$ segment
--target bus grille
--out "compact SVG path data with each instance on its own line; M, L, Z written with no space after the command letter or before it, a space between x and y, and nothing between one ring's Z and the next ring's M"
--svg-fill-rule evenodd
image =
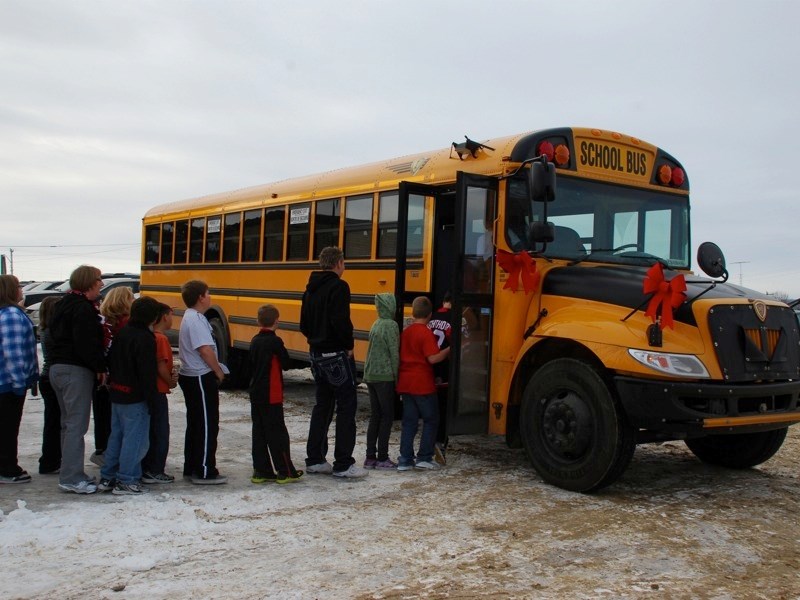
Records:
M790 308L769 306L765 320L760 322L751 305L732 305L717 305L709 310L708 323L716 354L725 380L733 382L759 381L764 380L777 381L800 378L800 331L796 317Z

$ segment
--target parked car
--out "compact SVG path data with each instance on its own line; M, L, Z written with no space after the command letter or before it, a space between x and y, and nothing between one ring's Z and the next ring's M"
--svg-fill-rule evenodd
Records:
M139 296L140 281L137 275L132 277L122 277L103 279L104 284L100 291L99 303L106 294L113 289L119 287L131 287L135 297ZM33 323L35 330L38 330L40 304L46 295L42 299L35 303L26 306L26 312ZM66 290L58 292L59 296L64 295L69 289L68 282L65 282L67 286ZM59 290L63 286L59 286Z

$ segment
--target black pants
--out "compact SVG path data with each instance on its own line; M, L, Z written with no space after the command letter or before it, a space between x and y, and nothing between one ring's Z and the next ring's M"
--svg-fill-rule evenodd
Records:
M396 395L395 390L395 382L379 382L367 383L370 399L371 412L366 436L367 442L366 457L380 461L384 461L389 458L388 451L390 436L394 418L394 407Z
M61 462L61 413L56 394L50 383L49 378L45 377L39 381L39 388L44 404L44 419L42 439L42 452L39 462L39 473L50 473L60 468Z
M22 474L23 470L18 463L18 438L25 398L25 394L19 395L10 392L0 394L0 476L9 477L15 477Z
M100 455L105 451L111 431L111 404L109 398L109 389L105 386L99 386L94 389L92 401L92 407L94 426L95 452Z
M254 471L262 475L269 475L275 472L281 478L296 474L296 470L291 460L289 435L285 424L283 404L271 404L265 401L251 402L252 432L252 457Z
M183 474L206 479L217 478L216 457L217 441L219 429L219 399L218 382L214 373L210 371L202 376L179 375L179 384L184 394L186 409L186 426Z

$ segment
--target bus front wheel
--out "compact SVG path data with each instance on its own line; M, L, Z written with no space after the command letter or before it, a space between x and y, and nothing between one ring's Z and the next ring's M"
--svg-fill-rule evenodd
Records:
M786 438L788 427L764 432L721 435L712 435L700 438L685 440L686 445L695 456L705 463L736 469L743 469L753 467L770 459L780 448Z
M520 418L520 433L528 456L534 468L546 482L571 491L591 492L611 484L621 475L631 460L635 447L635 432L628 424L618 403L597 371L585 363L577 360L564 358L551 361L535 372L525 389Z

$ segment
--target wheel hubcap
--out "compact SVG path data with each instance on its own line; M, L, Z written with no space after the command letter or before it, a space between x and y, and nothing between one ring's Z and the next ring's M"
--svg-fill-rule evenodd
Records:
M589 425L590 415L587 407L578 395L570 391L562 391L548 401L544 410L543 419L543 428L544 438L553 453L568 459L578 458L585 453L591 442L591 437Z

